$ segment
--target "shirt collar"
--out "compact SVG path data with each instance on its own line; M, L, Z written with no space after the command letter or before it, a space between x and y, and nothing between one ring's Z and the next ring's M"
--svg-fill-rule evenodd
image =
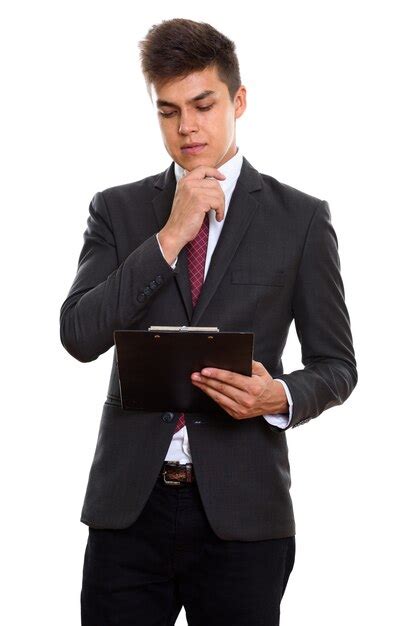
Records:
M239 176L243 161L243 156L238 146L237 148L237 152L227 161L217 169L227 177L223 180L219 180L220 185L224 192L234 186ZM186 170L175 161L174 168L175 175L177 181L185 174Z

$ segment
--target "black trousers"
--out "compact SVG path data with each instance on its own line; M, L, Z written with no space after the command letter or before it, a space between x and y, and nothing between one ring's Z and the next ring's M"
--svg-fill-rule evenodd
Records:
M189 626L278 626L280 618L280 603L295 561L295 536L248 542L220 539L211 529L203 507L196 481L178 486L169 486L159 477L143 510L135 522L126 529L95 529L90 527L85 553L81 594L81 626L173 626L183 605Z

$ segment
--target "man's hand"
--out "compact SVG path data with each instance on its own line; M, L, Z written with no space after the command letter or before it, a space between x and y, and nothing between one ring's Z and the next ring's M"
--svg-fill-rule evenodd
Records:
M252 377L246 376L226 370L211 367L202 369L200 373L196 372L192 373L191 379L194 384L208 395L235 419L245 419L261 415L277 413L288 413L289 407L283 385L272 378L261 362L252 360Z
M206 213L212 209L216 211L216 218L218 222L224 220L225 206L225 195L218 181L227 178L217 168L202 165L196 167L178 181L169 218L163 228L158 234L158 238L163 249L165 258L171 264L184 246L196 237L201 227Z

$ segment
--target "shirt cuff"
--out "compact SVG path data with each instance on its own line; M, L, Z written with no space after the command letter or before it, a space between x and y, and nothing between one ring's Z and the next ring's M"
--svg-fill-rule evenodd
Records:
M156 233L157 242L158 242L160 249L161 253L166 261L168 261L167 260L164 254L158 237L158 233ZM178 259L178 255L172 264L169 265L172 267L173 270L175 267Z
M289 406L289 412L285 414L279 413L270 414L262 416L271 424L277 426L281 428L286 428L290 423L292 418L293 406L293 401L288 387L286 383L282 380L278 378L273 379L281 382L284 388L287 399Z

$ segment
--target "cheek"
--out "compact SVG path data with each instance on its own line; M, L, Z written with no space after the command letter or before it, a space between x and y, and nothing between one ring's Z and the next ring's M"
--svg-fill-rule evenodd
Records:
M227 114L223 113L215 116L210 121L210 126L217 135L229 136L234 130L234 117Z
M176 138L176 133L174 127L170 127L166 125L160 123L160 128L164 143L166 147L169 145L173 145Z

